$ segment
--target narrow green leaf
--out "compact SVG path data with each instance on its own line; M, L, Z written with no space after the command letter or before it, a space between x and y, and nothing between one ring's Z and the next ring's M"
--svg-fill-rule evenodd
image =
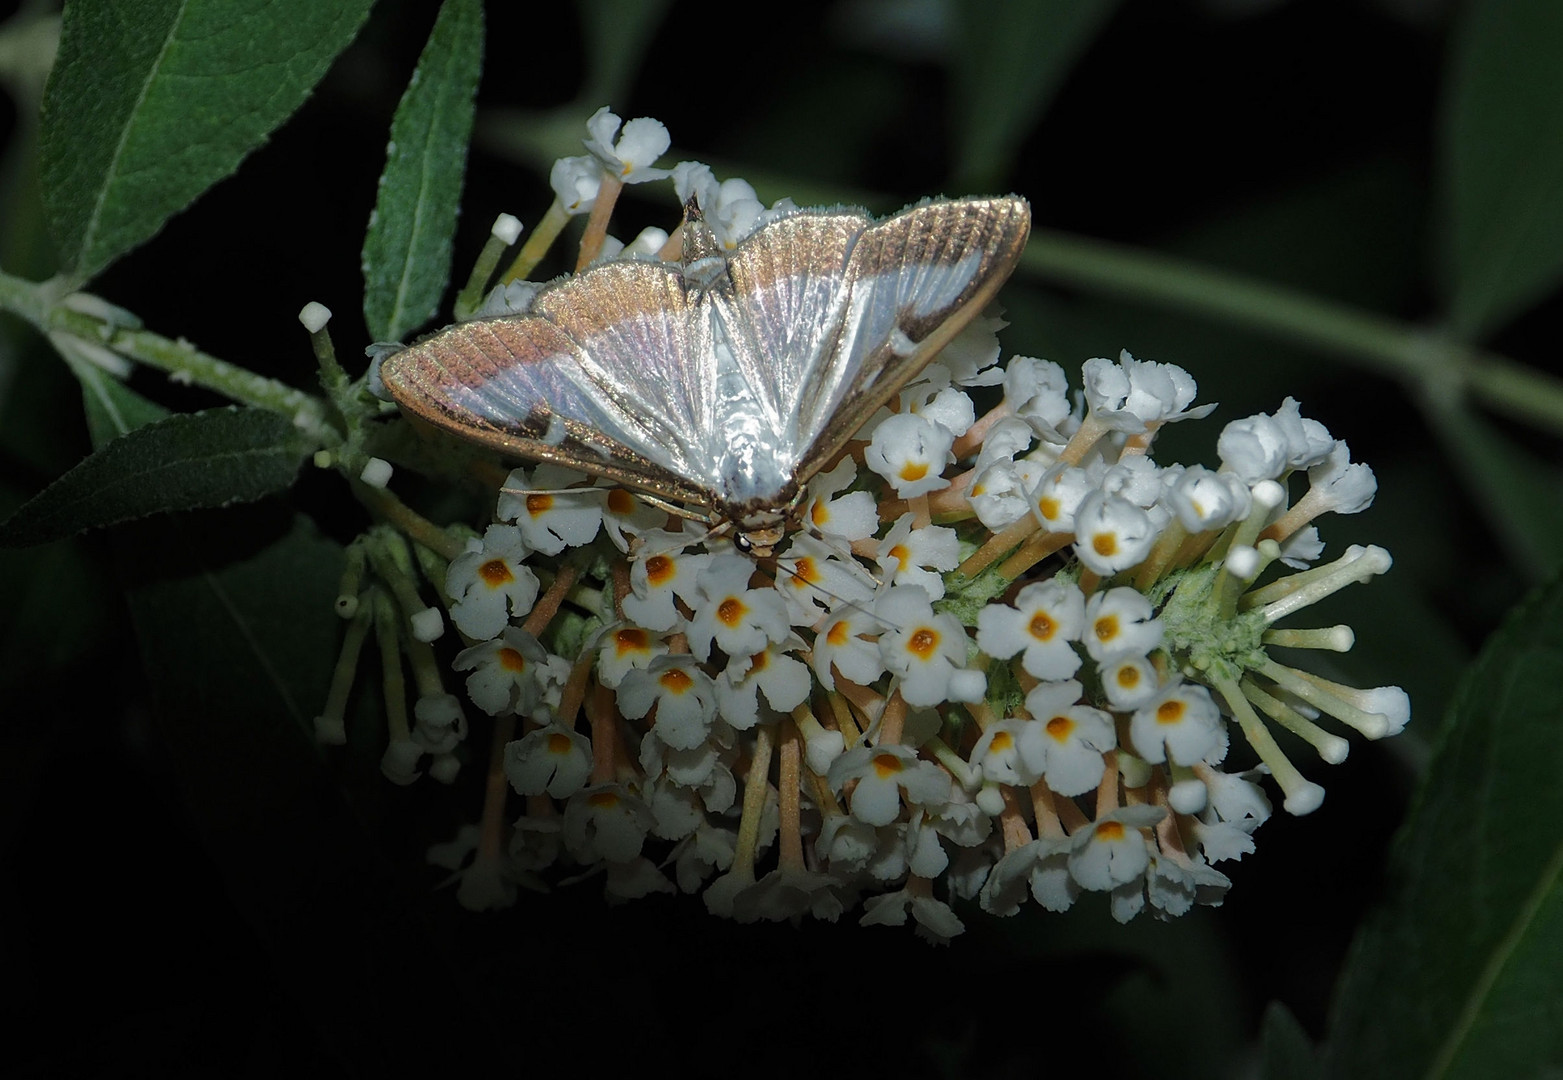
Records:
M120 436L145 425L169 417L168 409L140 395L96 365L66 352L62 353L81 385L84 411L92 446L98 450Z
M394 116L386 162L361 256L365 283L364 312L370 332L377 340L396 341L434 317L451 273L452 247L483 54L484 26L481 0L446 0Z
M992 190L1003 184L1016 149L1044 110L1074 64L1118 6L1119 0L1073 0L1063 3L1028 0L981 0L949 5L957 26L954 74L956 114L951 118L957 141L955 189Z
M1486 512L1485 518L1498 534L1509 556L1537 581L1548 579L1563 569L1563 474L1554 461L1533 456L1507 437L1501 429L1460 405L1442 406L1435 402L1431 407L1437 418L1435 429L1452 450L1450 457L1465 476L1467 489Z
M0 546L26 546L164 511L225 506L254 500L291 486L304 457L315 447L284 417L262 410L230 407L191 414L179 414L142 426L104 446L37 495L0 526Z
M1554 581L1522 604L1488 643L1457 694L1414 810L1391 855L1391 895L1357 939L1336 1000L1333 1032L1326 1048L1326 1075L1343 1077L1472 1078L1535 1076L1563 1069L1563 798L1563 732L1558 706L1563 679L1563 584Z
M338 53L354 38L373 0L135 0L70 0L64 12L59 53L44 95L41 164L45 202L63 265L82 281L155 234L168 219L229 173L303 102Z
M1293 1014L1280 1002L1271 1002L1263 1016L1261 1032L1261 1065L1258 1075L1264 1080L1315 1080L1319 1075L1319 1068L1313 1044Z
M1563 65L1558 50L1563 38L1563 5L1554 0L1504 0L1498 3L1466 3L1455 31L1442 124L1448 232L1443 238L1446 297L1454 330L1467 338L1478 338L1498 328L1555 289L1563 275Z

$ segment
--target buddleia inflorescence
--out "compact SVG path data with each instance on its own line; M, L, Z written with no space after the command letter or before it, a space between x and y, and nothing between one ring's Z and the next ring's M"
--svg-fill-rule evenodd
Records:
M384 772L394 780L453 779L463 757L469 707L493 718L496 778L479 826L430 855L456 871L460 902L475 909L509 906L522 888L597 876L610 899L697 892L713 913L738 920L836 918L861 905L863 924L914 922L919 935L942 942L963 930L951 901L1010 916L1030 902L1058 912L1089 892L1104 892L1117 919L1220 903L1231 882L1215 865L1250 853L1276 787L1291 814L1315 810L1324 792L1289 760L1272 733L1283 727L1334 764L1347 755L1341 727L1375 739L1401 731L1410 713L1402 690L1348 688L1283 662L1275 650L1350 648L1347 627L1284 629L1275 624L1336 590L1389 569L1384 549L1354 546L1327 560L1314 520L1367 507L1376 491L1373 473L1288 397L1274 413L1229 422L1216 440L1219 467L1156 463L1150 450L1163 425L1207 417L1187 371L1131 357L1086 360L1075 392L1059 364L1017 355L1000 364L997 316L971 324L810 484L802 522L770 563L745 558L728 540L554 464L513 471L482 534L427 545L382 529L355 550L389 587L343 594L353 655L373 622L390 665L404 652L414 673L415 707L392 701ZM718 184L703 164L651 169L669 142L660 123L594 115L585 155L554 166L555 204L505 280L464 315L522 312L534 287L521 279L571 215L591 213L586 256L667 253L669 234L650 229L622 248L605 234L607 211L623 184L671 177L680 206L696 196L720 242L732 247L772 213L740 179ZM465 644L453 661L466 701L449 692L431 646L444 620L419 594L418 576L434 586ZM340 692L317 726L324 742L343 739ZM518 238L514 219L500 218L493 254Z

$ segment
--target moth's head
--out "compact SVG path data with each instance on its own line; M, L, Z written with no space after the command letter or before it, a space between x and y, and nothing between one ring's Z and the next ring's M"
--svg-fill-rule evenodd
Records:
M787 522L783 519L770 524L755 526L740 524L733 534L733 545L739 552L757 559L770 558L787 531Z
M740 552L757 559L770 558L786 534L796 527L806 492L789 483L784 493L787 498L779 505L749 505L733 509L728 518L732 531L734 547Z

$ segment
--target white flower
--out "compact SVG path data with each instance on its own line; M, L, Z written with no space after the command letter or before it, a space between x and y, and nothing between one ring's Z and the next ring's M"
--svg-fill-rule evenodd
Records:
M1083 889L1105 891L1138 879L1149 864L1148 842L1141 829L1161 820L1165 813L1161 808L1149 806L1129 806L1112 811L1071 837L1071 851L1068 861L1070 874Z
M616 689L630 670L647 668L652 660L669 652L669 646L644 629L634 626L621 626L602 636L598 645L599 651L597 665L598 680L605 687Z
M878 546L877 561L890 584L922 586L932 600L940 600L946 592L943 577L938 571L952 570L959 565L959 539L954 529L930 525L913 530L914 513L907 512L898 519Z
M1081 502L1075 514L1075 541L1073 549L1082 562L1095 573L1105 576L1136 566L1145 559L1154 543L1158 532L1150 513L1126 499L1097 490L1086 496Z
M497 503L496 517L516 523L526 544L534 550L556 556L567 547L582 547L594 538L603 519L603 491L594 487L564 490L586 478L582 474L562 467L544 464L538 466L530 477L521 468L511 472Z
M1130 737L1137 755L1153 764L1169 761L1176 765L1193 765L1200 762L1217 763L1224 758L1227 746L1227 735L1218 709L1208 690L1198 683L1178 682L1170 685L1153 699L1134 712L1130 724Z
M1092 658L1100 662L1119 653L1131 652L1144 655L1161 646L1163 638L1161 619L1153 617L1154 610L1149 600L1134 588L1118 587L1093 594L1085 607L1085 628L1081 638Z
M1282 425L1267 415L1258 414L1228 423L1218 438L1217 451L1225 470L1233 472L1250 485L1279 477L1287 470L1291 446Z
M1155 667L1144 654L1131 651L1106 656L1098 662L1098 675L1104 692L1113 708L1121 711L1132 710L1146 703L1158 690L1160 683Z
M871 599L874 591L872 580L857 561L840 559L830 544L806 533L795 534L786 552L777 559L776 589L786 602L791 624L813 626L824 613L838 606L866 603Z
M887 481L901 498L910 498L941 489L947 485L942 475L945 466L955 460L951 450L955 437L943 426L920 416L895 412L876 426L864 454L867 467Z
M1018 750L1029 771L1044 778L1054 792L1067 797L1079 795L1096 787L1105 772L1103 754L1116 746L1116 732L1111 716L1081 702L1081 684L1073 680L1041 683L1027 694L1026 709L1034 719L1035 726L1027 730L1030 737L1019 743Z
M626 862L639 855L653 820L650 810L643 801L621 783L594 784L570 797L563 815L563 838L572 855L579 861L590 864L600 861Z
M1188 410L1197 393L1197 385L1186 371L1176 365L1137 360L1124 350L1117 365L1104 358L1088 359L1082 370L1085 397L1095 418L1109 427L1132 434L1144 432L1150 425L1206 416L1215 408L1214 403Z
M1006 659L1023 650L1022 665L1026 672L1039 679L1064 679L1074 675L1082 660L1071 644L1079 640L1085 624L1086 601L1078 586L1054 579L1027 585L1017 594L1013 607L991 604L983 608L978 615L977 645L982 652L999 659Z
M939 803L949 799L951 780L948 774L934 763L920 760L912 748L897 745L874 747L860 744L842 755L832 764L827 778L833 790L840 791L849 780L858 781L849 801L850 812L857 820L876 827L890 824L899 816L903 792L909 804Z
M461 632L474 639L486 639L496 637L506 625L510 614L524 616L534 604L540 588L538 578L523 562L530 552L516 526L490 525L481 540L468 540L465 552L450 563L446 575L446 592L456 602L451 608L451 618Z
M543 702L545 679L550 663L549 655L532 635L517 627L507 626L497 638L474 645L458 654L451 666L458 671L471 670L466 682L467 693L474 703L491 715L513 712L527 716Z
M818 475L810 482L809 489L811 497L803 516L803 521L822 534L850 541L864 539L874 534L879 526L877 503L869 491L845 491L857 478L857 464L851 456L845 456L832 470Z
M561 207L571 216L587 213L593 208L602 180L602 166L592 156L577 156L558 159L551 168L550 184Z
M828 690L836 689L833 668L848 680L859 685L869 685L886 670L877 640L867 640L867 635L879 634L883 625L868 610L855 605L842 605L816 634L812 652L812 666L822 685Z
M802 648L803 641L794 638L782 643L774 643L749 657L747 666L731 663L715 681L716 697L722 717L735 729L748 731L759 719L758 693L762 692L771 708L783 713L789 712L808 698L810 687L809 669L801 662L783 653L783 649Z
M591 771L592 753L590 742L582 735L557 721L527 733L522 739L506 744L503 769L516 792L523 795L537 795L545 792L553 798L568 798L584 785Z
M622 122L608 107L604 105L587 122L589 136L584 142L587 150L608 174L618 177L623 183L632 184L665 178L670 171L650 167L670 146L671 140L666 128L660 121L644 117Z
M1075 514L1086 497L1098 491L1099 473L1060 462L1048 468L1031 492L1031 509L1041 526L1048 532L1075 532Z
M1190 533L1220 530L1230 523L1246 518L1251 508L1251 492L1247 484L1234 474L1214 472L1198 464L1182 470L1172 481L1165 493L1165 499L1183 527Z
M769 643L783 641L791 631L785 602L774 589L752 589L747 586L754 572L754 564L742 555L719 554L697 575L695 609L688 630L690 649L703 660L709 659L713 643L731 658L750 656L763 650Z
M1060 428L1072 415L1067 378L1061 366L1053 362L1024 356L1013 356L1006 366L1004 377L1005 402L1013 414L1028 421L1034 430L1050 442L1062 443L1067 440Z
M709 167L699 162L685 161L674 166L672 173L676 193L681 205L686 205L693 197L714 237L725 250L732 250L755 229L765 208L748 182L734 177L720 183L716 180Z
M661 741L674 749L692 749L704 743L716 714L715 688L709 676L699 668L689 654L668 654L653 658L644 669L633 669L626 672L618 688L617 697L620 710L627 718L638 719L646 717L654 706L657 711L654 730Z
M899 688L904 699L912 706L933 705L948 700L980 700L984 685L981 672L965 669L968 639L964 628L954 614L934 614L927 592L917 586L891 586L875 602L874 616L888 628L879 638L879 650L884 667L900 678Z
M697 582L699 574L714 557L705 553L683 553L682 548L692 541L687 538L660 530L651 530L643 535L645 553L631 561L630 572L631 595L625 597L622 605L626 617L636 624L657 631L672 630L682 619L675 605L675 597L691 604L699 597Z

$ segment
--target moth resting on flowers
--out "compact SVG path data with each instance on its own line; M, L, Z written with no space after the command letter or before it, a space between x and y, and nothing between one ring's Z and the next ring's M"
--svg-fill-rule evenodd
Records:
M796 522L808 481L837 456L852 435L988 303L1015 267L1029 233L1030 211L1025 200L1011 196L924 202L879 222L854 209L791 211L764 224L728 253L717 243L693 199L686 206L681 262L629 258L600 264L538 293L528 314L458 324L384 360L381 378L403 409L463 438L525 458L564 465L638 489L657 506L731 534L738 549L767 557Z

